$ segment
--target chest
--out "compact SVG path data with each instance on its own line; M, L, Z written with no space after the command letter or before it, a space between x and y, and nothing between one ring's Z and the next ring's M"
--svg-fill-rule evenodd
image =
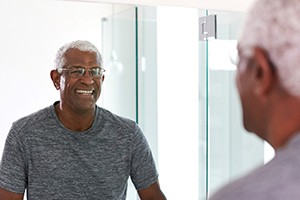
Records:
M78 189L70 189L73 191L81 190L83 185L87 185L91 188L95 187L96 188L109 191L118 186L126 184L128 178L130 173L131 151L130 141L128 138L102 137L79 138L69 137L54 137L49 136L45 137L35 137L27 141L26 155L28 178L28 182L36 187L40 187L42 183L48 183L50 187L57 187L58 190L61 187L74 187Z

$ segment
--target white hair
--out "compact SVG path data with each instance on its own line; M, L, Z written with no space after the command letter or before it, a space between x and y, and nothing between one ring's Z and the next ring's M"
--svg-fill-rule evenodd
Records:
M275 66L279 76L279 79L284 88L292 95L300 96L300 86L299 82L300 78L300 25L299 21L300 17L300 0L258 0L253 5L248 14L239 42L239 47L247 49L247 48L260 47L266 51L270 59Z
M96 46L91 43L91 42L84 40L78 40L66 44L59 49L56 55L55 62L55 67L56 69L63 68L66 62L65 55L68 50L73 49L77 49L81 51L86 51L94 53L96 53L97 56L99 61L100 66L102 66L102 57Z

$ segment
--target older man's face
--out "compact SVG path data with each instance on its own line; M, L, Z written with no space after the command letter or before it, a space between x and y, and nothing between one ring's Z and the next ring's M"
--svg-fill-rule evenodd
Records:
M73 66L81 67L86 69L85 74L79 77L75 77L67 71L61 75L60 82L60 88L61 102L66 105L71 109L75 111L84 111L89 109L93 109L100 95L103 81L104 81L104 75L97 77L92 77L88 70L92 68L96 68L101 67L97 55L94 53L85 51L81 51L77 49L71 49L67 51L65 56L66 62L64 66L67 69Z

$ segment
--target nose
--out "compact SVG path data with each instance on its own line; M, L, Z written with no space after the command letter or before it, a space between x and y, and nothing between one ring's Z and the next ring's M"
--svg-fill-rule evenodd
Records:
M94 80L89 70L86 70L83 76L80 77L80 82L87 85L90 85L94 83Z

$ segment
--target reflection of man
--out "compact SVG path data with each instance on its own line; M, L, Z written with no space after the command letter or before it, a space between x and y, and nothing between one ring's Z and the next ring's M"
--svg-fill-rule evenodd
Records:
M300 200L300 177L299 173L300 165L300 81L300 25L299 21L300 15L300 1L296 0L258 0L251 9L242 34L238 44L239 60L236 79L242 104L244 125L247 130L253 132L261 138L265 140L272 145L276 152L273 160L249 174L225 187L214 195L210 200L278 200Z
M159 187L157 173L150 149L145 138L136 123L127 119L119 117L96 105L104 79L101 56L94 45L86 41L76 41L65 45L58 52L56 59L56 69L51 71L51 77L54 85L60 92L60 101L54 103L53 105L21 119L14 123L7 138L0 168L0 199L23 199L23 194L26 188L28 199L46 200L55 199L65 200L86 199L120 200L126 198L127 181L130 176L142 200L164 200L165 198Z

